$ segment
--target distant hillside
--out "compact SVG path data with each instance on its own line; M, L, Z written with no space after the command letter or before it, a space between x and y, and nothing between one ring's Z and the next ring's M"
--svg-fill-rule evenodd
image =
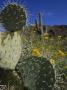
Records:
M48 32L50 36L55 36L53 37L58 36L66 37L67 35L67 25L60 25L48 26L43 25L43 30L45 34L46 30L46 26L47 28L47 32ZM37 29L36 28L34 24L33 26L29 26L29 28L37 31L40 33L41 33L41 31Z
M67 25L56 25L54 26L49 26L48 29L48 33L52 36L62 36L66 37L67 35Z

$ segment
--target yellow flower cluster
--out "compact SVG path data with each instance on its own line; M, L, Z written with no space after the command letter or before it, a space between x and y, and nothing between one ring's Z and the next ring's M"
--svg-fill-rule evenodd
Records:
M32 55L35 56L40 57L41 55L40 50L37 48L33 48L32 51Z
M56 63L54 59L50 59L50 63L54 65Z

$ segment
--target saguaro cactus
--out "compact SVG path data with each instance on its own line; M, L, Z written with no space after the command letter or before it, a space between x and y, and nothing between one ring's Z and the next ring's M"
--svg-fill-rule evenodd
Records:
M43 35L44 34L43 30L42 21L42 15L43 14L39 13L36 18L35 23L36 29L39 33Z

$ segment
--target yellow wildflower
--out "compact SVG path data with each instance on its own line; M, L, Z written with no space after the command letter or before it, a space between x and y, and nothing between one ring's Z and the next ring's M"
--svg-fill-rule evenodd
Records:
M45 50L48 54L49 50L47 47Z
M65 53L63 51L59 50L58 49L58 54L62 57L66 56L65 55Z
M46 40L50 38L49 37L48 33L44 33L44 37Z
M54 59L50 59L51 64L55 65L53 64L55 64L55 60Z
M45 49L47 53L49 50L48 48Z
M50 37L45 37L46 40L50 39L48 38Z
M40 57L41 56L40 51L38 48L33 48L32 51L32 55L35 56Z

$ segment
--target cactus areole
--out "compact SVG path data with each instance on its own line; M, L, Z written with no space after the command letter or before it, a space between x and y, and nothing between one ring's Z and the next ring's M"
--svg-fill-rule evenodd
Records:
M10 4L8 5L2 10L0 15L1 17L1 21L6 29L8 31L13 32L19 30L21 30L26 23L26 13L24 8L18 5L14 4Z

